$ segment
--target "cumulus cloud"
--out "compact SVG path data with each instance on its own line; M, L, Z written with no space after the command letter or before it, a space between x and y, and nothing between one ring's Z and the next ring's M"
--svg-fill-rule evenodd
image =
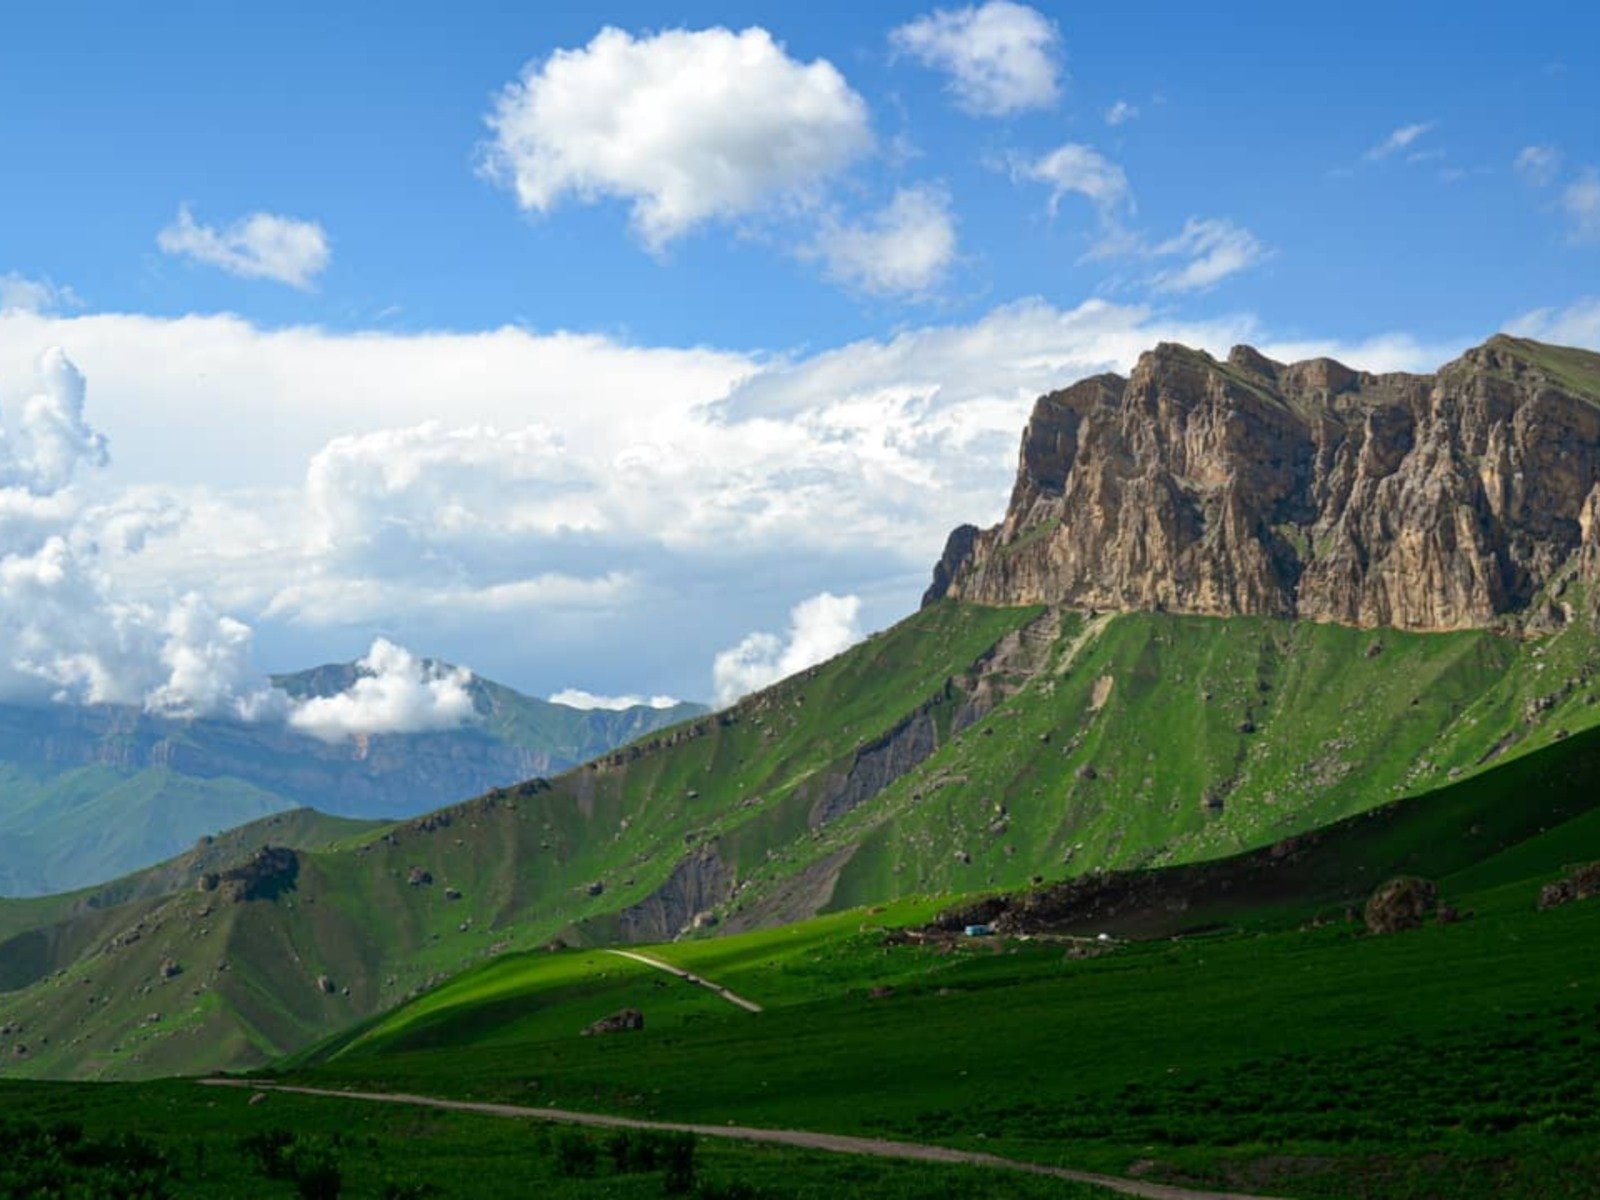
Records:
M105 466L108 440L85 419L85 378L61 350L51 348L38 357L36 375L39 389L5 416L14 433L0 443L0 666L0 695L8 699L143 704L154 711L187 716L235 712L245 701L251 631L245 624L214 613L200 597L189 594L171 603L143 601L118 593L109 576L116 559L141 552L149 535L168 518L159 508L124 502L89 504L73 485L80 472Z
M1153 247L1150 252L1155 257L1180 257L1187 260L1182 265L1162 270L1152 277L1151 284L1158 292L1189 292L1209 289L1228 277L1257 265L1269 255L1267 249L1252 232L1225 219L1209 218L1191 218L1178 235Z
M887 206L858 223L832 223L823 228L813 251L824 260L828 277L869 294L923 295L938 285L943 279L956 253L957 236L948 193L939 187L924 185L899 190Z
M448 668L422 660L397 644L379 637L357 665L359 676L347 690L332 696L311 698L297 704L287 718L292 728L327 742L381 734L396 734L451 730L476 718L471 689L473 674L464 668Z
M764 29L755 26L737 33L721 27L695 31L679 29L641 37L607 27L582 49L561 50L524 68L521 77L504 89L486 119L491 132L484 163L489 176L511 187L521 208L546 214L568 195L586 203L612 197L630 204L633 228L653 251L710 219L742 216L782 200L806 197L872 145L867 104L828 60L797 61Z
M893 49L949 76L949 88L961 109L978 116L1002 116L1028 109L1051 107L1059 97L1061 65L1060 36L1055 24L1034 8L1007 0L990 0L982 5L952 10L938 10L892 30L890 38Z
M843 652L862 638L859 620L861 601L856 595L838 596L824 592L801 602L792 609L786 637L766 632L749 633L737 646L717 654L713 666L713 682L717 705L725 706L744 696Z
M81 306L81 301L71 287L57 285L48 279L33 279L13 271L0 275L0 313L11 311L34 313L51 313Z
M87 425L84 416L86 387L83 375L58 347L41 354L34 369L41 388L25 400L15 418L15 431L8 435L0 428L0 487L22 487L37 495L54 494L67 486L81 466L100 467L108 461L107 439Z
M157 243L163 252L221 268L226 272L244 278L271 280L307 290L328 264L332 255L328 238L322 227L315 222L264 212L254 212L223 228L197 223L188 205L182 205L174 222L158 232Z
M1570 240L1585 243L1600 241L1600 170L1591 167L1584 170L1579 177L1564 188L1560 198L1560 206L1568 222Z
M1558 344L1577 346L1600 351L1600 295L1581 298L1565 308L1543 307L1521 315L1507 324L1506 331L1515 335Z
M645 696L634 694L615 696L597 694L581 689L569 688L552 694L549 698L552 703L585 710L604 710L619 711L639 707L658 709L672 708L682 702L676 698L668 695Z
M1104 220L1111 221L1122 211L1131 206L1131 192L1125 171L1094 148L1083 144L1067 143L1037 159L1013 164L1013 174L1019 178L1046 184L1050 189L1049 209L1052 215L1056 214L1062 199L1075 194L1085 197L1095 205Z
M1381 141L1370 148L1364 156L1368 162L1380 161L1400 152L1409 150L1425 135L1435 128L1436 122L1426 121L1403 125L1395 129Z
M1560 171L1562 156L1558 148L1552 145L1527 145L1520 150L1513 162L1514 169L1518 176L1535 187L1546 187L1553 183Z

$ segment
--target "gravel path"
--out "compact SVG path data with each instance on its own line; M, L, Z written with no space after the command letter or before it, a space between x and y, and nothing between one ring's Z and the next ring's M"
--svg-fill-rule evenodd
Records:
M762 1012L762 1006L736 994L727 988L673 965L638 952L609 948L606 953L629 959L668 973L714 992L726 1001L752 1013Z
M1192 1189L1081 1171L942 1146L809 1131L651 1121L610 1115L482 1102L458 1101L410 1094L349 1091L264 1083L245 1079L205 1079L201 1084L240 1088L432 1108L512 1118L529 1118L584 1126L692 1133L699 1136L871 1157L987 1167L1050 1177L1100 1187L1119 1194L1153 1200L1273 1200L1267 1197Z

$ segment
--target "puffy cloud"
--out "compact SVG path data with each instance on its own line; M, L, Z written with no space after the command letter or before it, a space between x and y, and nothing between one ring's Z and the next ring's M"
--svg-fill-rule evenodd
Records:
M1252 232L1225 219L1211 218L1191 218L1177 236L1153 247L1150 252L1155 257L1179 256L1188 259L1183 265L1162 270L1151 279L1151 285L1159 292L1185 292L1209 289L1229 276L1257 265L1269 255L1267 249Z
M1600 295L1580 299L1565 308L1543 307L1524 314L1508 323L1506 327L1508 333L1548 342L1600 350Z
M647 697L635 694L617 696L599 695L581 689L569 688L552 694L549 698L552 703L585 710L604 710L619 711L639 707L648 707L656 709L671 708L682 702L675 697L663 695Z
M357 665L360 675L348 689L333 696L312 698L296 704L287 718L291 727L329 743L371 735L450 730L476 718L470 685L474 676L467 670L428 663L386 639L378 638Z
M1107 124L1113 127L1119 126L1135 119L1140 115L1140 109L1126 100L1119 99L1105 111L1104 118Z
M978 116L1001 116L1032 108L1045 108L1055 103L1060 93L1060 36L1055 24L1034 8L1007 0L990 0L982 5L953 10L937 10L891 31L891 44L895 51L949 75L949 87L961 109Z
M956 252L956 233L948 193L937 187L925 185L899 190L887 206L861 223L829 225L819 236L814 251L824 260L829 277L867 293L921 295L940 284Z
M172 717L231 715L249 721L283 713L287 707L287 697L261 685L250 660L253 632L245 623L218 613L197 593L188 593L171 609L162 625L163 638L158 657L167 672L166 679L148 692L143 701L148 710Z
M331 250L326 233L318 223L264 212L254 212L223 228L197 223L188 205L182 205L174 222L158 232L157 245L165 253L212 265L239 277L268 279L306 290L330 262Z
M1520 150L1513 162L1514 171L1528 183L1537 187L1546 187L1554 182L1560 170L1562 155L1556 147L1548 145L1529 145Z
M611 197L630 203L633 226L646 245L656 250L709 219L741 216L783 199L807 196L872 144L867 105L832 64L822 58L806 64L790 57L765 29L754 27L736 33L721 27L695 31L679 29L637 38L617 28L605 28L583 49L557 51L542 62L531 63L502 93L486 119L492 134L484 162L490 176L511 186L522 208L544 214L569 195L586 202Z
M1575 242L1584 243L1600 241L1600 170L1591 167L1584 170L1579 177L1562 190L1559 204L1568 221L1570 239Z
M1131 192L1125 171L1092 147L1075 143L1067 143L1036 160L1012 164L1016 177L1047 184L1051 191L1049 207L1054 216L1062 199L1073 194L1084 196L1094 204L1105 220L1112 221L1118 212L1131 206Z
M1403 125L1395 129L1386 137L1367 151L1364 157L1369 161L1381 161L1399 152L1409 150L1417 141L1434 128L1436 123L1431 121Z
M713 666L713 681L717 705L725 706L750 693L839 654L862 638L859 620L861 601L856 595L838 596L824 592L803 601L792 609L786 638L767 632L750 633L736 646L716 655Z
M0 275L0 313L15 311L34 313L49 313L81 306L81 301L71 287L59 286L47 279L32 279L13 271Z
M34 369L42 389L25 399L16 418L16 433L9 438L0 429L0 487L21 487L41 496L55 493L68 485L81 466L104 466L108 458L106 437L90 428L84 419L85 379L60 348L51 348L40 356Z

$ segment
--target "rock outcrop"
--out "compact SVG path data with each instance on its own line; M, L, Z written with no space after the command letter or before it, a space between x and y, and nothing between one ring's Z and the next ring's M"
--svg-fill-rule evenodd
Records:
M1600 355L1499 336L1430 375L1361 373L1325 358L1284 365L1243 346L1225 360L1167 343L1143 356L1129 378L1101 374L1039 399L1023 435L1017 481L1003 523L977 534L964 526L952 535L924 603L948 596L983 603L1297 617L1369 627L1440 630L1490 626L1539 605L1541 621L1565 619L1556 597L1570 575L1600 581Z

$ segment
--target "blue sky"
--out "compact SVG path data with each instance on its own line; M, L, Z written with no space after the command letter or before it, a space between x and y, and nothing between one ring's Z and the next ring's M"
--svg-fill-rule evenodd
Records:
M1218 348L1245 337L1286 353L1336 352L1371 367L1424 369L1504 326L1576 341L1599 339L1600 18L1578 5L1020 5L917 4L312 5L60 4L9 10L0 26L0 399L13 440L31 394L78 421L70 479L7 468L24 520L0 519L0 554L22 565L75 555L50 603L0 595L0 628L60 651L0 670L0 693L85 700L182 696L173 661L221 663L190 708L234 704L261 671L356 655L379 633L534 690L728 696L906 612L949 524L997 516L1030 397L1171 335ZM55 345L85 378L86 390L38 358ZM726 71L733 103L697 100Z

